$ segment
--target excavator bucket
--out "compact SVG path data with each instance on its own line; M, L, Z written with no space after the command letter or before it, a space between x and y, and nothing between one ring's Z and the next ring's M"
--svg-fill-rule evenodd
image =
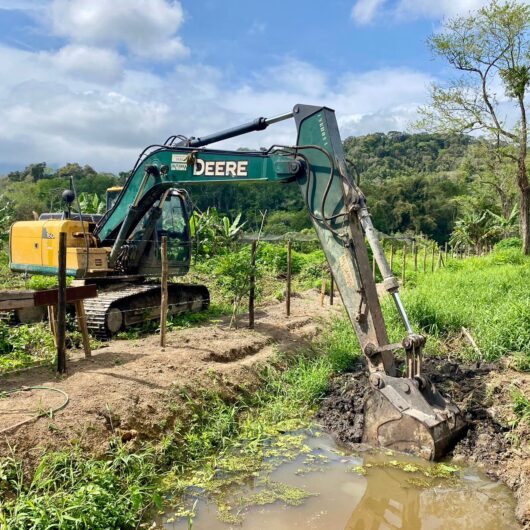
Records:
M417 376L413 378L392 377L383 373L374 373L369 377L372 389L367 398L364 405L365 421L363 442L417 455L428 460L436 460L444 455L464 433L466 426L459 408L442 396L426 376Z

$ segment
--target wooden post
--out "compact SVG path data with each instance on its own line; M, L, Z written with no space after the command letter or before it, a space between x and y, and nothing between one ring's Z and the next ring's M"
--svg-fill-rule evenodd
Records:
M426 272L427 256L427 247L426 243L424 247L423 262L423 270L424 274Z
M404 286L406 281L406 277L405 279L406 273L406 259L407 247L406 242L403 247L402 264L402 285Z
M330 270L330 305L334 305L334 279L333 274Z
M418 270L418 251L417 244L414 240L413 244L414 260L414 271L417 272Z
M248 321L248 325L249 329L254 329L255 325L255 284L256 278L255 273L256 257L257 241L252 241L251 252L250 273L249 284Z
M446 241L444 249L444 256L445 260L444 263L444 267L447 266L448 260L448 244Z
M437 266L439 270L441 268L443 264L442 252L443 251L439 250L438 255L438 262Z
M392 243L390 251L390 269L392 270L394 259L394 246Z
M166 344L167 318L168 306L168 271L167 248L167 236L162 236L161 241L161 304L160 311L161 309L160 318L160 346L165 348Z
M431 272L434 272L435 264L435 243L433 243L432 247L431 264Z
M58 345L57 338L57 305L50 305L47 307L48 313L48 318L50 330L53 336L54 344L56 350Z
M321 291L320 304L322 307L324 304L324 302L326 290L326 278L325 275L322 279Z
M87 358L91 357L91 353L90 340L88 332L88 328L86 319L86 315L84 307L84 300L76 300L75 303L76 315L77 323L82 335L82 339L85 356Z
M58 271L58 288L57 311L57 322L56 326L57 334L57 371L62 374L66 372L66 349L65 345L66 327L66 233L60 231L59 238Z
M287 242L287 271L286 294L286 312L287 316L290 316L291 310L291 270L292 264L292 244L290 238Z

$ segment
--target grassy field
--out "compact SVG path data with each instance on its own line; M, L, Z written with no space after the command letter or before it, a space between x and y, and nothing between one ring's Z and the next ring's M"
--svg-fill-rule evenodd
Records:
M431 273L410 274L407 286L403 291L403 299L412 322L416 328L430 336L429 352L433 353L450 353L476 359L480 356L462 337L462 328L468 329L479 348L484 360L492 361L509 355L517 369L530 370L530 258L522 256L518 248L506 248L501 245L490 254L484 257L450 260L446 267ZM402 333L402 326L390 299L385 299L384 308L392 338L397 341Z

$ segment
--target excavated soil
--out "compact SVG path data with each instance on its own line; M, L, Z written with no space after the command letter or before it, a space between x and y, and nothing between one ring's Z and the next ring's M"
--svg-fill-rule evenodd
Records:
M215 389L228 395L251 388L258 383L258 369L275 358L278 351L293 353L308 345L321 330L326 318L340 310L340 304L321 307L317 292L308 292L293 298L291 302L291 316L286 318L284 303L267 306L257 311L255 330L246 329L246 320L241 318L240 329L229 329L227 321L217 321L204 326L168 332L166 347L161 349L157 335L137 340L117 340L94 352L92 358L86 360L77 352L69 362L66 377L59 377L49 368L34 369L0 379L0 392L24 386L50 386L66 392L69 397L68 406L51 417L45 417L0 435L0 455L7 455L14 449L28 467L37 462L45 451L62 449L75 444L95 455L101 455L107 450L110 434L119 433L125 441L155 439L173 425L182 390ZM53 408L64 401L64 395L33 390L16 393L0 400L0 431L30 417L29 412Z
M439 359L431 359L425 362L425 370L444 395L448 396L463 410L468 426L467 433L456 445L449 457L456 461L474 462L493 478L502 480L513 490L518 502L516 516L526 529L530 527L530 427L522 423L513 428L511 423L514 418L511 394L514 386L530 397L530 375L514 371L499 363L478 365L460 364ZM327 431L333 434L340 443L354 447L361 442L364 417L363 413L364 401L370 389L364 367L360 365L350 373L342 374L334 378L330 391L324 400L318 415L318 420Z

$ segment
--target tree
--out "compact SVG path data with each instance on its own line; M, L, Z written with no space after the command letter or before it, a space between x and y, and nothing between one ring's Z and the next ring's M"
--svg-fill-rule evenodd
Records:
M466 205L478 210L496 210L505 218L509 218L517 202L518 195L516 182L513 176L516 172L516 164L502 155L502 150L497 146L486 140L482 140L475 143L470 147L462 163L461 170L464 173L468 188L465 198Z
M445 59L460 75L446 86L433 84L430 105L419 109L423 117L418 125L444 131L459 132L481 131L494 141L501 154L517 163L515 173L519 194L520 227L524 254L530 254L530 188L526 163L528 137L526 105L530 80L530 7L513 1L503 3L493 0L489 5L467 16L456 17L445 22L442 31L431 36L429 42L433 53ZM499 101L495 91L501 85L505 94L504 102Z
M480 213L474 212L469 212L455 222L455 227L450 238L450 244L454 247L458 248L468 246L473 246L477 254L487 241L490 231L489 220L487 212Z

